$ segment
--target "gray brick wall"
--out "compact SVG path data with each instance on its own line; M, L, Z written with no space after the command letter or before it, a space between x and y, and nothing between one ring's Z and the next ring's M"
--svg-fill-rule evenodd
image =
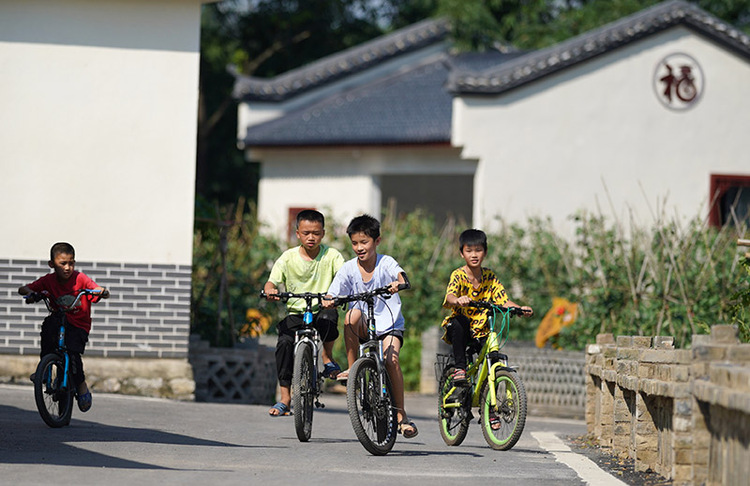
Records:
M191 265L76 262L76 269L85 273L100 285L110 289L112 297L94 305L92 313L93 323L85 356L129 358L188 358L190 315ZM39 331L41 323L47 313L44 304L26 305L16 291L20 287L51 271L45 260L0 259L0 354L35 355L39 353Z

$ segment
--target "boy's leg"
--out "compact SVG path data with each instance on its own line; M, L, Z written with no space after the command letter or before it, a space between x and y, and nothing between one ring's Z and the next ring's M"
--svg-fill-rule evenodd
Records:
M384 337L383 342L384 358L386 367L391 383L391 388L393 396L394 404L397 410L397 421L399 425L399 429L406 438L411 438L417 435L417 429L409 420L405 410L404 387L403 373L400 367L399 355L402 342L400 338L392 334Z
M291 406L291 385L293 369L295 330L295 316L290 315L281 320L277 326L278 334L277 344L275 354L277 371L280 393L279 401L284 404L287 408ZM269 414L275 416L281 413L275 406L269 409Z
M335 341L339 335L337 326L338 322L338 312L334 309L323 309L316 315L314 327L317 329L323 343L323 349L321 355L322 360L324 365L325 364L333 361L333 348Z
M448 337L451 341L455 360L455 365L457 370L465 370L467 365L466 352L466 348L468 341L469 329L470 323L464 316L457 316L451 320L446 329Z
M85 350L85 346L88 341L88 333L82 329L69 325L66 329L66 344L71 361L71 373L76 390L79 409L83 412L87 411L91 408L92 402L92 396L85 380L85 375L81 356Z
M348 366L347 369L351 367L358 357L358 353L360 341L360 337L364 336L362 333L363 329L362 312L358 309L352 309L347 312L345 317L344 336Z

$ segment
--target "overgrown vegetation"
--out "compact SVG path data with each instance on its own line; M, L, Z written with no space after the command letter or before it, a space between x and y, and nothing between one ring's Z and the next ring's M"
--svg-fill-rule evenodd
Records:
M572 237L562 237L549 220L533 219L522 225L499 222L496 230L488 232L490 249L485 265L495 270L515 302L533 306L537 315L530 319L514 319L511 329L511 339L532 341L542 317L550 308L553 297L558 296L580 304L580 313L574 324L563 329L554 344L565 349L581 349L601 332L619 335L672 335L678 347L689 346L693 334L707 334L712 324L727 323L738 325L742 341L750 341L748 310L750 306L750 272L747 259L738 258L736 240L745 231L732 228L716 230L695 219L683 224L668 220L656 221L651 227L625 226L599 215L580 213L571 219L576 231ZM281 316L284 306L262 302L258 296L273 263L287 244L264 235L254 216L254 208L242 200L230 208L199 206L195 235L193 282L193 331L217 346L231 346L237 341L239 329L243 326L247 309L258 308L275 323ZM415 387L419 379L419 337L426 328L439 325L445 315L441 305L450 271L463 264L457 249L457 236L464 228L451 221L440 224L419 211L398 217L388 213L382 221L382 241L378 252L393 255L407 272L414 288L402 294L403 310L407 324L407 342L401 358L408 386ZM341 222L328 221L326 243L341 250L346 258L354 257ZM342 342L337 344L336 357L345 361ZM225 238L225 254L222 258L222 232Z

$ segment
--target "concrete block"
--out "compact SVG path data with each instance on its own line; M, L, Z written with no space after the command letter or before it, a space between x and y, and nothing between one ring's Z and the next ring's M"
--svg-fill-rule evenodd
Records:
M604 345L605 344L615 344L615 342L613 334L609 333L604 333L606 334L598 334L596 338L596 344Z
M656 349L674 349L674 337L670 336L654 336L653 339L653 347Z
M633 345L633 336L618 336L616 339L616 346L619 348L628 347L632 347Z
M701 345L693 347L693 359L697 361L719 361L726 359L727 346L713 345Z
M721 343L732 344L738 342L738 331L736 326L730 325L715 325L711 327L710 339L712 343L717 344Z
M727 360L734 362L746 363L750 362L750 344L745 343L741 344L735 345L729 347L727 351Z
M632 342L633 347L638 348L650 348L652 343L652 337L648 336L634 336Z
M644 379L653 379L656 374L656 368L655 364L642 362L638 368L638 377Z
M634 360L636 361L641 359L641 354L643 350L630 347L619 347L617 349L616 358L619 360Z

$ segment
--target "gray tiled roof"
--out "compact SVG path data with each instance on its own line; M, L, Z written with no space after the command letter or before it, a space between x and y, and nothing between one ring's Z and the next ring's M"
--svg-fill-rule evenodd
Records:
M446 53L429 61L353 89L344 91L265 123L249 127L243 142L247 146L305 146L324 145L449 143L451 138L452 95L444 88L450 71L458 66L465 68L485 66L490 58L495 65L517 55L494 52L480 56L472 55L451 56Z
M705 36L746 57L750 57L750 38L739 30L709 14L692 4L678 0L663 3L551 47L522 56L515 60L485 71L473 72L453 72L449 81L449 91L458 94L487 94L496 95L592 58L621 46L654 34L679 24L689 26Z
M449 23L444 19L428 19L397 31L338 53L271 79L263 79L250 76L237 75L233 96L244 101L256 100L271 101L280 101L339 78L359 72L393 57L410 52L445 39L449 32Z
M691 4L678 0L663 3L546 49L525 54L492 52L450 55L446 46L441 57L384 76L374 81L332 95L267 122L249 127L242 141L246 146L292 146L431 143L449 143L451 138L452 98L455 94L496 95L679 24L685 25L746 57L750 57L750 37ZM443 42L449 26L444 20L427 20L270 80L238 77L234 95L246 101L280 102L348 75L356 73L402 54Z

